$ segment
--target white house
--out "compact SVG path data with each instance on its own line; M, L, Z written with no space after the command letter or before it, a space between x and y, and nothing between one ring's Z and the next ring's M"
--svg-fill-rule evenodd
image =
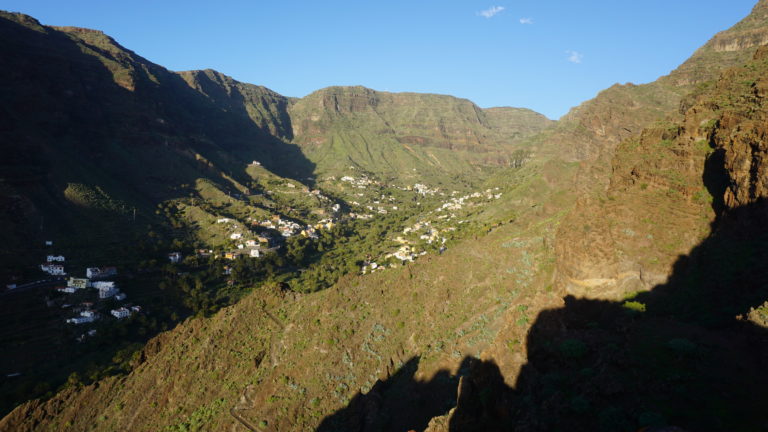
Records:
M111 281L97 281L92 283L92 287L98 289L104 289L115 288L115 282Z
M168 257L171 263L177 263L181 260L182 254L179 252L173 252L168 254Z
M57 255L48 255L47 258L47 262L63 262L65 261L65 257L61 255L55 256Z
M246 240L245 245L247 247L256 247L258 244L259 243L255 240Z
M131 315L131 311L128 309L124 307L119 307L121 308L111 310L110 313L118 319L121 319L129 317Z
M242 238L242 233L233 233L230 235L230 239L235 240Z
M219 218L218 220L217 218L217 223L228 223L232 220L228 218Z
M66 320L67 323L77 324L81 324L88 323L95 321L96 315L94 311L90 310L86 310L80 313L80 317L71 318Z
M124 293L119 293L115 295L115 299L119 301L122 301L126 299L127 297L128 296Z
M48 240L46 241L45 242L45 246L51 246L53 245L53 241Z
M250 250L250 256L254 258L259 258L260 256L260 249L256 248Z
M119 293L119 290L112 285L103 285L105 286L95 287L98 289L99 293L99 298L102 299L110 298L110 297L114 296Z
M114 267L96 267L92 268L86 268L86 274L87 278L92 279L101 279L106 278L117 275L117 269Z
M57 288L57 291L70 294L76 292L77 288L67 286L69 287Z
M57 264L45 263L40 266L41 270L51 275L65 275L64 269L64 265Z

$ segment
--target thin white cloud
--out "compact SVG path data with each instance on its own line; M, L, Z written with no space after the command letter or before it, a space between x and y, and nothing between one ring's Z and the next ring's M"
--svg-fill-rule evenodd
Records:
M565 53L569 55L568 56L567 60L572 63L579 64L582 62L583 58L583 54L582 54L576 51L568 50Z
M524 25L528 24L529 25L533 24L533 19L529 18L520 18L519 20L520 24L524 24Z
M493 6L477 13L480 16L482 16L489 19L501 12L506 8L502 6Z

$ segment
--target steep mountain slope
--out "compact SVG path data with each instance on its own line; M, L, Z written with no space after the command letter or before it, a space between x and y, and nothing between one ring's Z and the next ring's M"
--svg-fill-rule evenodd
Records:
M668 75L648 84L617 84L599 93L595 98L576 107L560 119L557 128L544 142L543 151L564 156L569 160L580 161L585 167L580 174L577 185L582 192L605 189L610 173L610 164L617 145L623 140L639 133L644 128L656 122L679 119L678 107L681 100L698 83L716 79L721 71L729 67L739 65L750 59L756 46L768 37L768 2L760 0L749 15L731 28L719 33L698 50L685 62Z
M646 130L640 137L622 142L613 163L613 174L609 188L603 198L582 204L563 227L559 258L563 286L571 293L579 295L623 295L629 292L649 288L665 279L678 256L686 253L707 235L718 211L723 208L749 204L760 196L762 178L758 160L748 154L759 155L759 150L737 149L749 144L743 136L752 137L752 145L759 146L762 135L758 127L762 104L762 65L759 57L757 62L729 71L719 80L709 84L689 97L683 105L686 115L684 121ZM725 163L728 178L716 167Z
M585 289L610 290L625 283L634 286L651 287L670 272L669 264L645 266L615 256L618 252L611 242L623 236L606 236L606 231L592 230L598 225L604 225L606 221L595 218L597 208L602 208L611 197L609 189L615 165L614 156L622 152L628 159L632 153L639 157L626 142L618 152L616 148L620 140L668 142L677 135L676 124L682 122L682 115L690 105L679 96L684 92L700 91L719 76L719 71L748 61L754 53L754 35L768 34L768 2L760 0L750 15L730 29L718 34L681 66L670 74L654 83L633 87L633 91L656 92L665 89L670 96L666 103L656 106L667 107L674 102L676 109L663 116L660 111L655 122L649 117L642 126L653 126L651 130L644 132L644 137L638 138L636 127L622 133L617 131L618 122L606 139L597 137L593 128L584 127L587 132L588 148L598 148L591 158L585 159L584 168L579 174L582 193L573 212L569 215L558 238L560 270L558 284L583 294ZM666 240L666 251L657 256L649 252L647 259L661 260L661 255L672 255L683 252L698 240L706 228L693 228L687 233L680 233L676 230L668 230L660 225L658 235ZM656 169L668 172L678 171L678 182L689 185L688 169L667 164ZM636 210L626 209L623 217L614 216L614 225L625 223ZM695 209L687 211L688 217L708 219L712 216ZM587 108L595 107L602 102L600 96L587 104ZM687 214L682 208L673 211L678 215ZM651 190L652 182L642 181ZM721 42L726 40L735 41L729 45ZM639 278L644 280L640 283L632 282ZM635 119L625 124L637 124ZM658 219L654 217L651 221L657 224ZM697 200L703 199L698 191ZM579 114L581 107L573 112ZM597 114L596 118L605 118Z
M169 250L193 251L197 247L220 247L230 234L208 222L224 215L265 218L288 213L300 220L314 211L323 212L333 204L293 193L301 185L268 171L304 178L313 166L292 146L271 135L281 130L286 99L264 89L239 84L220 76L221 86L237 87L225 101L207 85L204 92L192 87L181 77L136 55L102 33L87 29L46 27L27 16L2 12L0 18L0 151L0 278L4 292L6 284L21 284L46 278L39 266L48 254L66 255L66 271L72 276L84 275L86 266L119 266L131 301L154 309L145 323L123 331L120 337L109 338L109 329L98 326L105 339L89 348L74 341L84 330L63 324L83 301L62 298L52 287L3 296L0 329L0 346L5 353L0 362L4 379L0 380L0 410L7 411L27 397L39 396L59 386L73 370L101 369L117 352L138 343L197 309L189 295L178 296L171 290L158 290L158 275L137 267L142 263L166 262ZM272 195L254 200L241 197L251 191L259 193L271 182ZM206 288L224 293L225 279ZM262 161L259 167L250 164L254 160ZM4 376L19 373L11 380Z
M179 74L191 87L204 95L219 108L225 111L246 114L259 129L267 131L272 135L280 138L289 140L292 136L291 123L287 110L290 100L264 87L250 84L241 83L216 71L208 69L203 71L191 71L179 72Z
M350 165L402 184L425 181L431 184L449 183L458 175L470 181L485 166L509 166L516 157L515 150L527 150L521 144L522 140L551 125L551 120L529 110L500 108L486 112L467 100L441 95L379 92L362 87L331 87L316 92L295 102L290 108L294 139L317 166L320 174L338 174Z
M188 195L197 178L205 177L226 188L250 181L244 167L255 158L278 173L296 176L312 165L292 146L276 139L269 133L284 130L280 110L287 100L265 90L243 86L248 99L236 110L230 100L225 107L220 100L193 89L179 76L132 53L101 32L75 28L54 28L42 26L31 18L22 15L3 13L0 19L3 40L0 73L2 81L0 160L2 171L3 222L4 262L14 267L16 253L4 253L42 243L43 238L80 238L82 244L112 243L130 233L135 207L142 231L147 222L155 222L155 205L166 199Z
M500 395L523 395L510 404L517 427L549 430L626 430L644 426L674 425L690 431L757 430L765 425L765 360L768 353L765 260L768 255L768 241L763 228L766 222L765 166L768 77L768 49L761 46L751 62L725 71L719 79L685 98L682 121L647 129L639 137L624 141L617 150L610 185L603 200L590 207L590 216L583 226L561 225L558 232L574 241L572 248L559 241L557 273L575 274L569 263L584 262L580 269L594 279L561 281L568 295L564 307L541 312L527 337L528 360L517 380L514 391L502 388ZM493 412L485 421L504 420Z
M721 69L724 64L738 65L749 59L749 53L759 46L768 43L768 31L764 25L768 18L768 2L760 0L748 16L728 30L718 33L671 74L666 79L678 85L694 84L711 80L717 77L713 72Z

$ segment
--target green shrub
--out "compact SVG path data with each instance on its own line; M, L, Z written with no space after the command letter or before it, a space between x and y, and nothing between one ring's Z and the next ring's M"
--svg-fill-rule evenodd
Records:
M633 312L634 313L641 313L646 311L646 305L643 303L636 301L625 301L622 306L629 311Z

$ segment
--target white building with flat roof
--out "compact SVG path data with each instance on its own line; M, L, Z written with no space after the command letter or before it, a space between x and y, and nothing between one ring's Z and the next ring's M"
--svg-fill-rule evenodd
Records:
M129 317L131 315L131 311L125 307L121 307L121 308L111 310L110 313L118 319L121 319Z

